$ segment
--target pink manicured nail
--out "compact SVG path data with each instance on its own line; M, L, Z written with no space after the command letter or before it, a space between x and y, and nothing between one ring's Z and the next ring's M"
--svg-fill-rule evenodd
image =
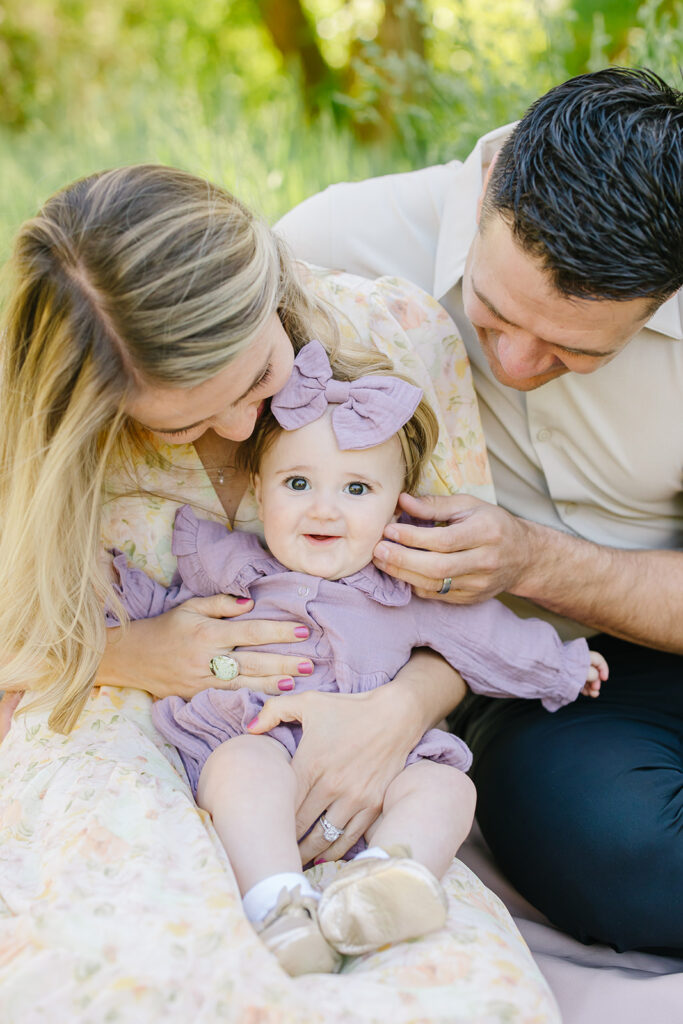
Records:
M252 719L247 725L247 729L251 729L252 727L258 723L258 715Z
M311 662L305 661L300 663L299 663L297 667L300 674L305 675L312 674L313 670L313 666Z
M302 638L306 638L310 635L308 627L302 626L297 626L294 631L295 636Z
M280 679L277 685L279 690L284 691L291 691L294 687L294 683L292 679Z
M325 858L321 857L318 858L314 860L314 865L317 865L322 864L327 862Z
M240 597L236 598L236 603L239 604L246 604L251 602L250 598L243 597Z

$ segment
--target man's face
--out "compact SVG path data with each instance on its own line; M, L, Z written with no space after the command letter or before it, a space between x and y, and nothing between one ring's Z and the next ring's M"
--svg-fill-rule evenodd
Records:
M650 299L639 298L622 301L577 299L564 296L553 287L548 276L535 259L523 251L514 240L511 229L499 214L488 212L483 218L468 255L463 281L464 310L475 329L494 376L501 383L520 391L530 391L568 372L589 373L610 361L645 324L652 314Z

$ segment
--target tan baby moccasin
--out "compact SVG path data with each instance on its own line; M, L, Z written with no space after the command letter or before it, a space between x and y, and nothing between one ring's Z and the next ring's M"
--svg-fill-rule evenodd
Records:
M261 940L276 957L283 969L292 976L310 973L336 973L341 966L342 958L327 942L320 929L317 917L317 901L310 897L303 897L297 887L293 890L283 889L280 893L276 905L256 929Z
M339 953L357 955L377 949L385 945L417 937L442 927L446 921L447 899L440 882L424 865L405 856L391 856L387 859L367 857L351 862L341 868L336 877L325 890L318 906L318 922L325 938Z

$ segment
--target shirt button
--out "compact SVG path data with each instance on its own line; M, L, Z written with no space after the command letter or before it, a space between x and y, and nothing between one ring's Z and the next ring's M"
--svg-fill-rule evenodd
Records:
M547 428L541 428L537 433L537 440L540 442L544 442L549 441L552 436L552 431Z
M302 585L298 587L297 593L301 597L306 597L309 595L310 591L308 587Z

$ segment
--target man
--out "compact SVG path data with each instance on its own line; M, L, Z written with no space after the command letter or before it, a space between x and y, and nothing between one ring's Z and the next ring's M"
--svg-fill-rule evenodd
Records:
M465 603L504 593L514 609L551 619L565 636L585 634L610 663L611 675L598 701L583 700L551 716L530 702L469 700L458 721L474 751L480 825L502 868L523 894L558 925L584 941L603 941L619 949L655 949L683 957L683 448L683 97L647 71L611 69L569 80L534 103L520 123L484 135L467 161L331 188L299 205L278 226L298 257L369 276L391 273L412 279L438 297L458 325L471 359L499 507L466 496L404 502L411 515L451 523L431 530L398 525L376 549L377 563L430 596Z

